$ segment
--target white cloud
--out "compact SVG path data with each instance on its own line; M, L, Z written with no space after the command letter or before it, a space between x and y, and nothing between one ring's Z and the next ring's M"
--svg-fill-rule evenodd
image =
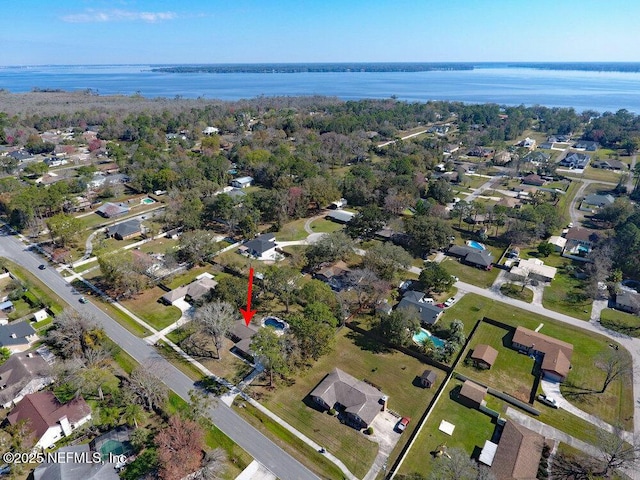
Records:
M71 14L60 17L64 22L71 23L99 23L112 22L135 21L140 21L148 23L155 23L168 20L172 20L178 17L175 12L140 12L116 9L103 11L88 9L81 13Z

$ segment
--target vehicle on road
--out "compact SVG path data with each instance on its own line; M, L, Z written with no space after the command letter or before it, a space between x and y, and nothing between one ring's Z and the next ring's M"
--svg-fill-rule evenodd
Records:
M398 423L396 427L399 432L403 432L406 428L408 425L410 421L410 418L408 417L402 417L400 421Z
M448 307L452 306L455 302L457 300L453 297L449 297L444 303L445 306Z
M46 265L44 264L40 264L38 268L41 270L45 270L46 269Z
M544 394L540 394L539 396L538 394L538 399L540 402L545 404L553 408L559 408L557 401L557 400Z
M84 304L88 303L88 299L87 301L86 297L82 296L79 298L79 302L83 304Z

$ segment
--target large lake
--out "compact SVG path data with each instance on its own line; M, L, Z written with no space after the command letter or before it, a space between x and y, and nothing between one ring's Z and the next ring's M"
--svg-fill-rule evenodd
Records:
M541 70L526 68L508 68L501 66L456 71L398 72L281 73L162 73L149 71L151 65L114 65L110 66L60 66L0 67L0 88L16 93L30 91L34 88L72 90L91 89L102 95L117 94L131 95L138 93L146 97L174 97L234 100L259 96L275 96L326 95L346 99L389 98L393 96L407 101L446 100L479 103L490 102L507 105L543 105L551 107L573 107L577 110L615 111L624 108L640 115L640 73Z

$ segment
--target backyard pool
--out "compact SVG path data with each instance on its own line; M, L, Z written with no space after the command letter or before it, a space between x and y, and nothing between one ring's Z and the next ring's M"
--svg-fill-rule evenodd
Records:
M486 250L486 246L484 244L471 240L470 240L465 243L470 247L480 250Z
M412 338L415 343L419 345L423 345L426 339L430 339L436 348L441 348L445 345L445 341L433 335L428 331L422 328L418 332L414 334Z
M284 331L288 329L289 327L288 323L274 316L268 316L263 318L261 324L265 326L273 328L277 334L281 335Z
M155 200L152 199L148 197L141 199L141 204L148 205L155 203L156 203Z

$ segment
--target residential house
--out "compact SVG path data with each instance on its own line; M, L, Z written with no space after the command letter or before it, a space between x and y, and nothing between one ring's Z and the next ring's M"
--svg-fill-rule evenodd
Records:
M28 321L20 321L6 324L7 325L0 325L0 347L6 347L13 353L18 353L29 349L38 338L36 332Z
M623 171L627 169L627 165L619 160L609 159L611 160L603 160L591 163L593 168L598 168L610 170Z
M235 353L253 362L253 355L250 348L252 338L258 330L258 327L249 322L248 326L243 319L241 320L237 320L234 324L228 335L234 344L231 350Z
M565 236L566 243L562 253L562 256L582 261L590 261L588 257L593 247L599 239L599 235L596 231L577 227L569 228Z
M458 144L446 144L443 149L444 153L449 155L454 153L458 151L460 149L460 145Z
M444 311L443 309L433 304L433 300L429 301L423 292L410 290L404 293L403 297L396 308L399 309L414 309L418 314L422 325L432 325L436 323Z
M545 184L547 182L543 178L536 174L530 174L522 178L522 183L528 185L541 186Z
M420 377L420 383L422 387L426 388L430 388L435 385L435 383L437 379L437 375L434 371L430 370L425 370Z
M271 233L263 234L247 242L239 248L239 252L261 260L273 260L276 256L276 243L275 236L272 232Z
M343 210L334 210L326 215L326 218L340 224L346 224L350 222L356 214Z
M78 397L64 404L60 403L52 392L46 391L26 395L13 409L6 418L9 424L14 425L23 420L28 422L35 438L35 448L43 449L48 448L64 437L69 436L72 432L86 423L91 419L91 409L82 397Z
M495 154L493 158L493 163L496 165L503 165L508 163L512 160L512 156L511 153L505 150L506 151L501 151Z
M542 260L534 258L528 259L520 259L517 266L512 266L510 270L510 275L514 280L523 281L528 278L529 278L545 282L551 282L554 278L557 272L557 268L546 265L545 266Z
M202 276L185 286L182 286L168 292L160 298L162 301L169 305L174 305L182 301L186 301L187 298L193 301L199 300L216 287L218 283L209 276Z
M0 405L4 408L9 408L13 405L18 403L25 395L37 392L53 382L50 365L41 355L36 352L18 353L10 356L8 360L0 366Z
M236 188L232 188L232 189L224 193L232 198L235 204L237 204L241 203L246 195L246 193L240 189Z
M585 154L580 153L572 152L560 161L558 165L562 167L567 167L571 169L584 169L588 164L590 160L590 156Z
M475 346L475 347L470 357L476 367L480 368L489 369L492 367L496 360L498 355L498 351L494 348L489 345L485 344L479 344Z
M359 380L341 370L336 368L323 379L310 394L311 398L324 409L330 409L334 408L339 411L347 423L357 429L369 427L373 423L379 412L386 408L387 397L381 391L369 384Z
M609 194L601 195L603 194L590 194L585 197L580 204L580 211L596 212L594 211L606 206L613 205L615 201L615 197Z
M123 203L115 203L107 202L102 205L96 209L96 213L97 213L106 218L112 218L126 214L130 211L129 207Z
M571 135L552 135L547 138L548 143L549 142L554 143L567 143L571 141Z
M330 209L334 209L335 210L344 208L348 203L346 199L345 198L341 198L338 200L332 201L330 205L329 206Z
M437 125L430 127L427 131L427 133L435 133L436 135L443 136L449 131L449 125Z
M90 462L83 459L92 459L95 452L92 452L88 444L79 444L81 445L66 446L59 449L58 450L65 460L61 462L49 462L48 459L37 466L33 472L33 480L119 480L120 478L116 464L106 459L101 462Z
M70 200L66 200L63 205L64 212L69 212L73 213L74 212L83 211L91 207L91 201L89 198L81 196L77 196Z
M497 203L496 205L504 206L511 209L520 208L521 206L521 202L519 199L511 197L502 197Z
M330 286L332 290L339 292L343 290L347 290L351 287L350 274L351 271L344 262L339 262L322 268L312 275L317 279L326 283Z
M513 336L512 342L512 346L516 349L530 355L543 356L541 364L541 371L544 378L551 381L560 382L564 382L571 368L571 359L573 352L573 345L568 343L528 329L524 327L518 326Z
M626 290L622 290L617 293L615 297L615 301L613 305L614 308L620 310L633 314L640 315L640 294Z
M43 161L49 168L61 166L67 164L68 162L66 159L53 157L48 157Z
M598 142L593 141L581 140L580 140L575 143L574 148L578 150L583 150L595 152L599 146Z
M494 150L490 148L487 148L479 146L474 146L468 153L469 156L473 156L477 157L486 158L490 157L494 152Z
M20 163L31 161L35 159L35 155L32 154L25 150L18 150L8 153L9 154L7 155Z
M13 301L9 300L5 300L1 302L0 303L0 311L3 312L7 313L13 311L15 307L14 306ZM6 298L8 297L3 297Z
M248 176L243 176L245 177L240 177L235 179L231 181L231 186L235 188L247 188L251 186L254 180L252 177Z
M466 246L452 245L447 252L448 255L458 257L462 263L491 271L493 260L491 252L487 250L481 250Z
M546 241L549 243L553 245L556 252L562 252L566 245L567 240L563 237L557 236L552 236Z
M219 134L219 129L216 127L211 126L208 126L201 132L205 135Z
M536 480L544 443L544 437L510 420L507 420L502 431L498 445L492 448L493 453L490 457L489 464L480 455L480 461L490 466L491 471L497 480Z
M536 150L529 153L522 158L523 162L529 162L535 165L548 162L551 158L549 154Z
M535 149L536 144L536 140L528 137L527 136L524 140L520 141L517 145L524 148L531 150Z
M552 149L554 145L552 142L543 142L539 145L539 149Z
M482 405L486 404L485 398L488 389L469 380L466 380L463 384L458 395L458 400L464 405L473 408L478 408Z
M126 240L142 235L143 231L142 226L140 221L136 219L132 219L121 223L111 226L106 229L106 233L108 237L114 238L117 240Z

